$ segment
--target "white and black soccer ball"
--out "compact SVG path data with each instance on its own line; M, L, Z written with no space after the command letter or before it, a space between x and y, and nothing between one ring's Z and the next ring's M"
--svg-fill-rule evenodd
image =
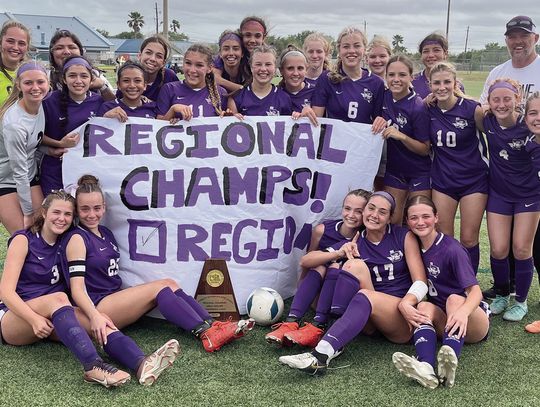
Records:
M249 317L254 319L257 324L265 326L271 325L280 319L284 309L284 303L280 294L272 288L262 287L254 290L248 297L246 305Z

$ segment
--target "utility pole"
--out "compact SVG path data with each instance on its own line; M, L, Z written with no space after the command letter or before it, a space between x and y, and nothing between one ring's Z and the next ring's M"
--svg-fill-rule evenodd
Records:
M168 37L168 0L163 0L163 34L167 39Z
M155 4L155 18L156 30L156 34L160 33L159 32L159 25L158 10L157 1Z
M367 22L368 21L364 20L364 36L366 39L367 41Z
M468 42L469 32L470 26L467 26L466 36L465 45L464 53L468 52L467 51Z
M451 1L452 0L448 0L447 16L446 27L446 38L448 42L449 30L450 12Z

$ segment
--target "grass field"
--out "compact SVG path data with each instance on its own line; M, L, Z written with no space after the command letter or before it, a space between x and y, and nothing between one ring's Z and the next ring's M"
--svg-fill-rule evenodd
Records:
M152 387L148 388L132 383L121 388L110 390L82 383L82 370L64 346L45 342L25 347L2 346L0 362L0 406L16 407L21 406L237 406L251 405L272 406L427 406L540 406L540 393L536 387L540 381L539 337L524 333L524 323L507 323L497 317L492 319L492 329L489 341L465 347L461 358L455 388L427 390L399 375L391 362L391 353L398 351L413 353L413 345L395 345L383 340L361 337L352 342L341 357L332 363L335 368L322 378L313 378L280 365L276 358L294 351L271 347L263 340L268 328L258 327L247 337L238 341L215 354L207 354L191 335L180 331L165 321L145 318L124 331L136 340L145 351L150 352L170 338L178 338L182 347L182 356L168 372ZM490 285L488 244L484 223L481 238L481 259L479 279L483 288ZM538 280L535 276L529 299L529 314L524 322L540 319ZM468 93L478 96L483 79L474 75L460 74ZM3 265L7 236L5 230L0 226L0 264Z

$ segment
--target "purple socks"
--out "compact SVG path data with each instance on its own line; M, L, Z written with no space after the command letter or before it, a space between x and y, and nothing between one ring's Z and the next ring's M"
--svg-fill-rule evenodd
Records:
M449 336L446 330L445 331L443 335L442 344L442 345L446 345L450 347L455 351L456 357L459 357L463 346L464 344L465 337L463 335L460 340L457 337L453 336Z
M435 367L436 357L437 337L436 332L434 328L431 324L420 324L420 326L414 330L413 339L415 347L418 360L422 362L427 362L433 367Z
M510 270L509 266L508 257L501 259L496 259L490 256L491 270L493 275L494 281L494 285L496 289L498 295L507 296L509 295L510 283Z
M475 275L477 274L479 265L480 257L480 248L478 243L477 245L476 245L472 247L467 247L465 248L467 251L469 255Z
M96 360L101 360L87 332L81 326L77 320L72 306L63 306L57 310L52 314L51 319L53 325L56 333L60 340L72 353L80 362L83 366L85 371L89 370L93 367Z
M366 295L362 293L357 293L351 301L345 312L331 327L321 339L331 344L334 350L339 350L341 349L361 332L366 324L372 312L372 307L370 302Z
M328 316L332 302L332 299L334 295L336 283L341 270L336 268L328 268L322 286L316 308L316 313L314 319L319 325L323 325L327 323L328 319Z
M107 336L107 343L103 348L110 357L119 362L136 373L140 364L144 360L145 356L144 352L137 345L134 340L119 331L114 331Z
M357 294L360 288L360 282L354 275L344 270L340 270L340 272L336 282L334 294L331 305L330 313L338 317L344 314L348 306L355 294Z
M196 327L204 323L203 318L191 307L189 303L179 296L176 295L169 287L165 287L160 291L156 297L158 308L166 320L183 329L189 331L193 330Z
M174 292L176 296L184 300L204 321L212 320L213 318L203 306L193 297L187 294L180 288Z
M322 283L322 277L315 269L310 269L300 284L295 295L289 312L288 319L294 318L296 320L300 320L308 310L310 305L314 300L318 292L320 291Z
M528 258L529 259L521 260L515 259L515 281L516 295L515 300L519 302L524 302L526 301L533 277L533 268L534 266L532 257Z

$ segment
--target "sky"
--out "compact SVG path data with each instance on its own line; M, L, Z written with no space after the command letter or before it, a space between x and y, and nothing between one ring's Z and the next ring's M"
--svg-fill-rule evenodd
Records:
M239 0L181 1L169 0L169 24L172 19L180 21L181 31L189 35L191 41L215 43L223 30L237 28L243 17L250 15L261 16L267 21L271 35L284 36L308 30L320 31L335 38L344 27L354 25L362 28L366 27L369 38L376 34L386 36L390 41L395 34L403 35L405 47L412 51L416 50L419 42L429 33L438 30L444 33L446 29L447 9L450 2L449 37L451 53L461 53L465 48L467 30L469 26L468 49L483 49L486 43L495 42L504 44L505 23L516 15L527 15L540 25L540 9L536 0L508 1L495 0L489 1L463 0L420 0L411 2L378 0L369 2L356 0L330 2L314 0L308 1L277 0L265 1ZM136 11L144 16L145 25L141 31L145 34L154 33L156 25L155 12L155 1L125 0L116 1L104 0L74 0L63 2L56 0L27 0L19 2L9 2L11 8L1 11L26 14L68 16L79 16L92 27L106 30L112 34L130 30L126 23L129 12ZM158 18L162 22L162 0L157 0Z

